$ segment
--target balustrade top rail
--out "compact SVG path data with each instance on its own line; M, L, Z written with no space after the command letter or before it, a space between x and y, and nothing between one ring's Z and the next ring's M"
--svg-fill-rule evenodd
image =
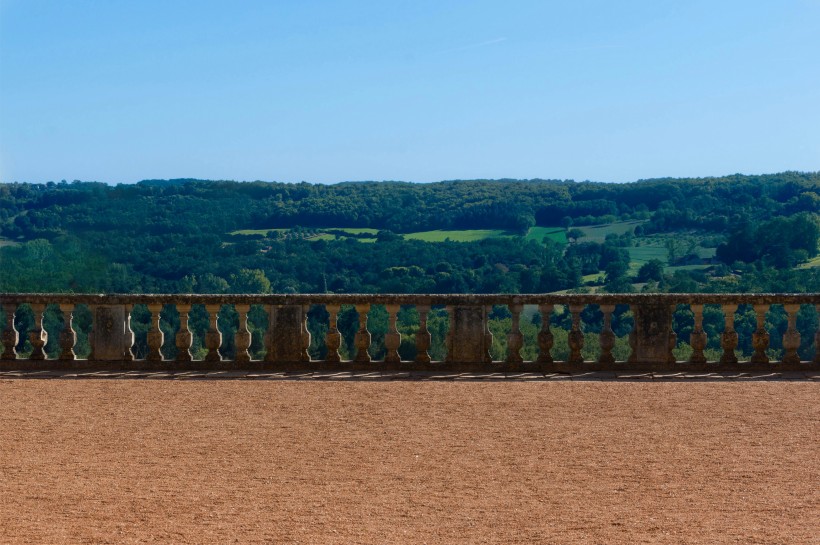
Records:
M647 303L688 304L803 304L820 305L820 293L657 293L635 294L329 294L325 293L305 294L76 294L54 293L0 293L0 301L12 304L33 303L42 304L255 304L288 305L321 304L344 304L458 305L561 304L602 305L621 304L638 305Z

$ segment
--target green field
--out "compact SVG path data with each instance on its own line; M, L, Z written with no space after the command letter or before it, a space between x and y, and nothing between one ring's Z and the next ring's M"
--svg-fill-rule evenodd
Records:
M576 227L586 235L581 241L586 241L602 243L605 241L607 235L612 234L621 235L633 230L637 226L646 222L642 220L634 220L636 221L617 222L605 225L583 226Z
M442 242L448 239L455 242L469 242L491 238L506 238L519 236L512 232L504 230L436 230L432 231L409 233L403 235L405 239L414 240L420 240L428 242ZM562 244L567 244L566 230L558 227L537 227L531 228L525 238L529 240L540 242L545 238L548 238Z
M712 266L710 265L703 264L701 265L693 265L671 266L665 268L665 273L674 274L674 272L679 270L690 271L705 270Z
M274 228L272 229L264 229L250 230L252 229L240 230L235 231L228 233L231 235L261 235L266 236L270 233L275 232L286 232L290 230L286 228Z
M544 238L548 238L556 242L563 244L567 244L566 231L564 228L552 227L541 227L538 226L530 228L526 237L527 240L533 240L540 243Z
M407 233L401 235L408 240L419 240L427 242L443 242L447 240L455 242L470 242L493 238L506 238L519 236L510 231L499 229L483 229L479 230L437 230ZM375 242L379 230L371 228L353 228L329 227L316 230L317 234L305 237L306 240L315 241L321 240L332 241L338 237L330 231L342 231L356 236L350 237L361 242L370 243ZM532 227L528 233L525 239L541 242L545 237L562 244L567 244L566 230L559 227ZM273 228L269 229L247 229L230 232L229 235L255 235L268 236L271 232L286 233L291 229L283 228ZM360 235L373 235L364 238Z
M352 234L356 235L367 234L371 234L375 238L379 231L378 229L368 228L327 228L327 230L337 230L346 232Z
M427 242L443 242L449 240L455 242L471 242L489 238L510 237L516 236L512 233L504 230L435 230L422 232L408 233L403 235L406 240L419 240Z
M656 246L645 246L631 247L627 248L632 262L638 263L641 265L648 262L653 259L656 259L664 263L668 263L668 250L662 246Z
M640 267L651 260L656 259L662 262L669 273L675 270L701 270L709 267L703 264L672 267L668 267L668 251L665 244L669 237L687 237L685 233L669 233L635 238L632 247L626 248L630 256L629 274L633 276L637 274ZM513 232L501 229L477 229L473 230L434 230L401 234L406 240L418 240L431 243L448 241L457 242L471 242L494 238L510 238L520 236ZM363 243L374 243L379 230L371 228L356 228L328 227L314 230L316 234L305 235L305 240L314 241L325 241L344 240L348 238L329 231L350 233L349 238ZM586 235L577 242L592 242L603 243L609 234L621 235L632 230L644 221L628 221L602 225L578 227ZM546 238L562 244L567 244L566 229L558 227L545 227L537 226L530 229L525 238L539 242ZM276 229L242 230L232 232L231 235L267 235L274 232L287 233L290 229L280 228ZM599 272L582 277L585 284L596 283L604 278L604 272ZM699 247L694 250L702 258L714 257L715 249ZM801 267L820 267L820 256Z

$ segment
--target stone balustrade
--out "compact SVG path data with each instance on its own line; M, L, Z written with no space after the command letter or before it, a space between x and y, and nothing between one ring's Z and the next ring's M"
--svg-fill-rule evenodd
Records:
M803 340L796 324L799 308L811 307L815 324L820 307L820 294L685 294L367 295L356 294L234 295L150 295L0 294L0 305L5 316L0 369L139 369L172 370L357 370L364 371L397 370L486 372L497 371L575 372L618 370L653 371L820 370L820 333L814 325L812 357L801 360L798 350ZM747 362L738 360L735 351L740 339L735 327L735 315L741 305L754 310L757 325L750 338L754 350ZM494 361L490 350L494 340L487 317L496 305L506 306L510 322L504 359ZM399 350L402 340L396 321L401 307L415 307L419 319L414 329L415 356L411 361L402 360ZM707 359L707 335L704 329L704 308L709 305L719 306L724 316L719 358ZM322 360L310 359L311 335L308 324L308 312L315 305L323 306L328 316ZM383 358L375 362L370 354L372 338L367 319L374 305L383 305L388 315ZM528 361L521 356L524 340L521 328L521 315L527 305L536 307L541 317L536 340L537 356ZM677 361L672 351L679 343L673 325L673 312L682 306L692 312L692 324L687 336L692 355L685 361ZM431 358L432 335L427 326L432 309L445 309L448 323L445 342L446 356L439 362ZM617 340L611 324L616 309L631 311L633 324L628 335L629 357L619 362L612 352ZM251 306L260 304L268 318L262 359L254 359L251 354L252 335L248 324ZM591 306L603 315L597 338L599 356L593 362L583 357L584 342L589 342L582 313ZM45 349L49 337L43 325L44 312L49 305L60 310L64 323L58 337L59 353L50 360ZM194 336L188 321L193 307L200 305L208 315L208 328L203 337L204 357L194 360L191 350ZM79 359L74 351L78 336L74 328L74 313L83 305L91 315L88 359ZM145 305L150 315L144 358L137 359L131 318L136 305ZM567 357L560 361L553 356L555 326L551 322L554 309L568 309ZM341 309L354 307L359 319L348 360L340 352L343 342L338 322ZM219 315L224 306L231 306L239 316L232 343L233 357L228 360L221 351L226 343L219 324ZM162 353L166 338L161 325L165 308L175 307L179 323L174 339L175 357L171 360ZM766 316L773 304L786 312L785 331L778 333L766 329ZM24 332L17 331L15 317L22 305L30 305L35 325ZM767 349L774 335L779 335L782 347L778 361L770 361ZM17 351L27 337L31 350L24 359Z

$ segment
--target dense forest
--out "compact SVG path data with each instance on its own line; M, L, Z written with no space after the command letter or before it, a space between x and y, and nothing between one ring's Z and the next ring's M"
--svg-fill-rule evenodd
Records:
M136 184L111 186L96 182L0 183L0 292L335 293L541 293L561 291L655 292L820 292L820 173L787 172L783 174L694 179L660 179L621 184L539 180L455 181L427 184L370 182L324 185L192 180L147 180ZM328 316L321 306L309 313L313 357L321 357ZM489 327L496 333L492 352L499 358L504 353L510 313L497 307ZM412 308L401 311L402 356L412 359L417 319ZM626 357L631 315L626 307L615 311L616 355ZM719 309L709 307L704 318L713 358L717 353L724 319ZM808 306L798 316L798 328L804 332L801 354L810 354L817 316ZM374 355L380 357L387 312L376 306L370 314ZM342 354L349 353L358 321L354 309L345 307L338 320L345 337ZM434 334L433 357L442 357L446 312L434 309L429 325ZM146 349L148 310L137 306L133 319L138 352ZM234 310L225 306L220 322L229 356L238 319ZM523 322L525 357L533 357L539 317L536 313ZM194 351L201 355L207 318L202 308L193 308ZM260 307L250 313L255 353L258 357L266 318ZM167 355L174 356L173 335L179 319L172 309L163 313ZM556 317L556 356L561 358L570 317L565 309ZM86 352L90 313L77 309L78 353ZM691 311L680 309L674 316L679 339L686 342L692 324ZM589 307L583 318L589 336L600 330L601 313ZM753 309L742 307L735 328L749 332L755 327ZM783 309L774 309L768 316L769 328L782 334L786 326ZM46 313L46 328L57 332L64 324L55 306ZM29 308L18 309L18 329L25 332L34 322ZM779 349L780 337L774 334L771 349L774 358ZM738 352L748 354L751 346L740 346ZM588 351L598 346L590 337Z

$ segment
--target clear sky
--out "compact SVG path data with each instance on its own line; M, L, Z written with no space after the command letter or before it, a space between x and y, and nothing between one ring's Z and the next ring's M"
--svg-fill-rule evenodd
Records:
M0 181L94 180L115 183L144 179L190 177L216 179L333 182L349 180L429 181L477 178L550 178L607 181L820 169L820 0L473 1L151 0L128 1L0 0Z

